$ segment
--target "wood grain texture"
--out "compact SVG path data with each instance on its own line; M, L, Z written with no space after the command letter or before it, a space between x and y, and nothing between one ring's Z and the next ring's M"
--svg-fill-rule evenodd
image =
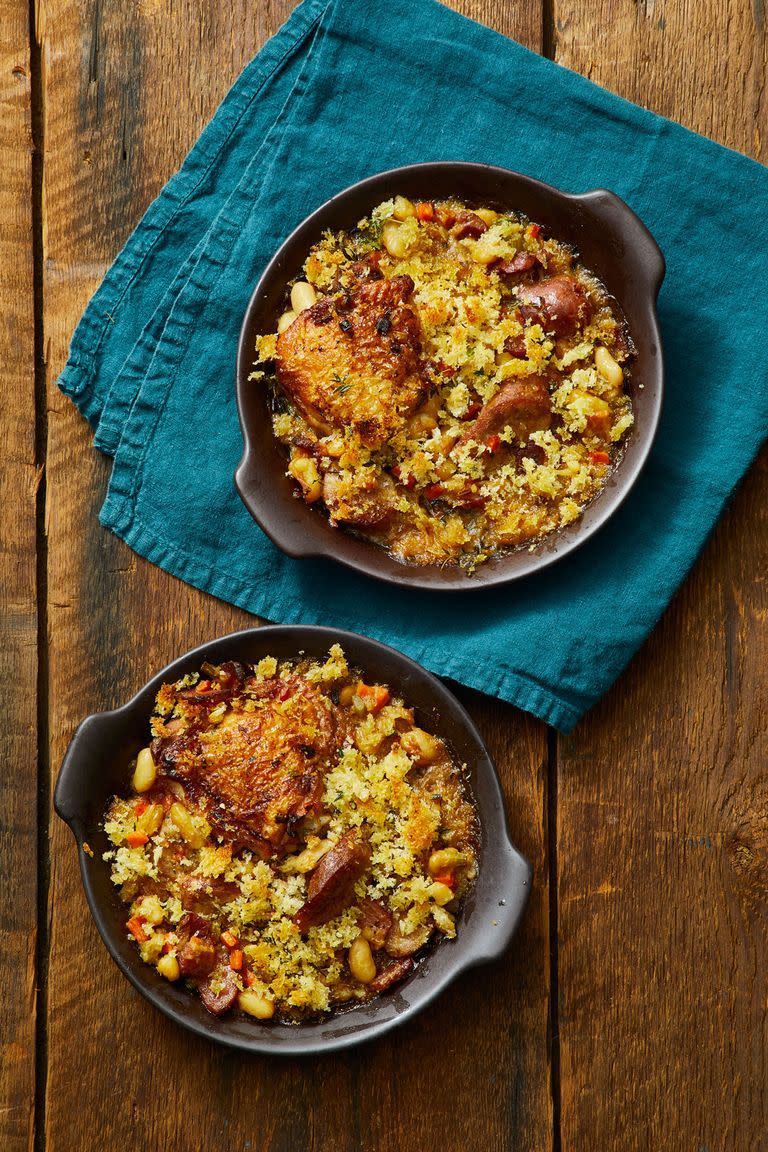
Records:
M0 473L0 675L3 683L3 765L0 775L0 1010L0 1148L13 1152L31 1149L34 1131L36 946L37 894L34 862L37 851L37 735L36 495L38 481L35 436L34 333L32 226L32 144L29 15L26 0L7 0L0 23L0 316L0 451L4 463Z
M697 1152L755 1152L768 1148L767 1010L768 786L765 773L768 717L768 598L765 575L768 564L768 471L764 454L736 496L694 572L637 659L603 702L560 747L557 832L562 1136L563 1152L586 1148L643 1152L652 1147ZM598 0L587 5L556 0L554 42L557 59L633 99L760 159L765 127L766 48L761 5L735 0L726 5Z
M56 820L52 829L50 902L51 942L45 1139L49 1152L96 1147L103 1152L147 1147L173 1152L230 1148L269 1152L356 1152L444 1152L448 1149L551 1149L552 1137L547 1035L549 983L546 823L546 741L544 727L514 711L466 694L499 763L507 794L513 835L534 864L538 883L518 943L504 962L468 975L404 1032L351 1054L304 1062L243 1059L189 1038L159 1017L122 979L104 952L84 902L70 833ZM99 0L46 0L40 22L45 73L46 146L45 325L48 383L50 722L51 762L57 767L73 729L84 714L125 700L159 665L204 639L253 622L253 618L189 588L141 560L96 523L109 471L92 449L90 431L54 387L72 330L90 294L149 200L174 170L241 67L292 8L290 0L255 6L242 0L181 0L170 7L155 0L104 4ZM475 1L460 6L536 47L541 25L539 0L510 5Z

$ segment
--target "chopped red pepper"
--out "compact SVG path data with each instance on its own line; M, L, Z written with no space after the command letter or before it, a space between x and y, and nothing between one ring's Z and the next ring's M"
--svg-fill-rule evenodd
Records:
M133 935L137 942L141 943L146 941L149 938L144 930L144 921L140 916L131 917L127 922L127 927L129 932Z
M424 494L426 499L430 501L438 499L444 494L445 490L442 484L436 483L427 487Z
M541 236L542 229L540 225L535 223L530 225L527 231L528 236L532 239L537 239Z
M422 221L429 221L433 220L435 215L434 206L431 202L418 202L416 205L416 214L418 219Z
M126 836L126 843L132 848L143 846L148 842L149 837L146 833L138 831L131 831Z
M146 810L148 806L148 802L142 798L136 804L134 809L136 816L142 815Z
M457 367L450 366L441 360L438 360L435 365L442 376L452 377L456 375L458 371Z
M456 881L455 877L453 873L448 872L435 876L434 878L436 882L441 883L452 889L455 887Z
M244 981L248 987L252 987L256 982L257 978L255 974L249 969L244 969Z
M479 401L473 401L466 409L461 418L463 420L467 420L472 418L480 412L483 404Z
M199 682L195 689L199 693L203 693L209 691L211 687L211 681L206 679Z
M237 947L238 942L237 938L231 931L227 930L221 933L221 939L226 946L231 949Z
M487 446L492 453L496 453L500 450L502 443L500 435L494 434L487 438L486 443Z
M589 452L590 459L595 463L606 464L610 462L610 454L601 450Z
M407 489L412 491L416 484L416 478L411 474L403 481L401 469L398 465L394 465L391 470L393 477Z
M233 949L230 953L229 961L230 967L233 971L241 971L243 967L243 961L244 959L242 950L238 949Z

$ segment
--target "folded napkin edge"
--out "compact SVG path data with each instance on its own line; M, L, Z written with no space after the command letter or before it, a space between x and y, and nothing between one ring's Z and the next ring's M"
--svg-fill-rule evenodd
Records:
M218 573L184 551L159 542L156 535L139 521L121 493L109 493L99 516L100 523L145 559L200 590L239 607L257 617L277 623L328 624L323 612L313 612L297 601L278 603L256 593L242 581L235 583L231 573ZM483 676L475 674L473 666L449 657L432 658L424 645L398 645L399 649L437 675L513 705L550 725L563 734L568 734L592 704L592 700L582 699L577 703L568 700L550 686L532 679L525 673L508 667L498 668L495 681L488 681L488 666L483 666ZM361 633L386 644L392 643L386 628L377 628ZM336 613L333 624L343 630L360 632L359 626L353 619L339 619ZM261 600L257 610L254 601L257 597Z

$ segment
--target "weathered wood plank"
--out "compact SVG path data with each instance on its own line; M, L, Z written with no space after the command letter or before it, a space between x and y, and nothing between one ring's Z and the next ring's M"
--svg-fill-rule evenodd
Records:
M29 17L27 0L8 0L0 24L0 324L0 370L3 401L0 411L0 450L3 460L0 483L0 675L4 684L3 767L0 776L0 923L2 927L0 970L0 1148L21 1152L32 1147L34 1124L36 973L37 742L36 737L37 681L36 550L35 532L37 488L35 429L34 306L32 235L32 134Z
M650 1147L690 1149L694 1152L764 1149L768 1122L766 1083L766 897L768 893L766 749L768 713L766 568L768 479L765 455L737 495L694 572L641 654L599 708L560 747L558 821L560 1039L562 1082L562 1147L645 1152ZM760 5L701 3L694 11L682 3L593 2L587 5L555 0L556 59L633 99L759 158L767 121L763 97L766 62Z
M507 791L513 834L534 863L538 884L514 953L494 968L469 975L405 1032L352 1054L308 1063L244 1060L190 1039L159 1018L123 981L108 959L88 918L69 833L56 822L52 840L52 925L46 1136L50 1152L97 1146L102 1152L147 1146L175 1152L230 1147L274 1152L431 1149L552 1148L547 1042L548 966L545 733L542 726L472 695L470 705L497 756ZM46 64L46 339L49 350L49 531L51 755L55 767L76 724L85 713L122 701L155 668L195 642L254 620L179 583L139 559L98 527L96 516L107 478L106 463L91 451L89 431L54 386L74 324L100 276L148 201L172 172L241 66L292 7L290 0L266 6L219 0L203 5L185 0L169 9L153 0L105 6L95 0L47 0L43 48ZM537 46L541 25L539 0L508 6L467 0L462 8Z

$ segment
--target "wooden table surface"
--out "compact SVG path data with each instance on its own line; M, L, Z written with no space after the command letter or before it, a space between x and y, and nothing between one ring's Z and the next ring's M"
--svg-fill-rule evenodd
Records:
M628 671L570 737L562 738L513 708L463 693L500 766L514 839L534 864L536 881L522 929L504 960L469 974L404 1030L347 1055L278 1062L232 1055L186 1035L156 1014L122 978L102 947L84 901L71 834L51 813L50 792L66 744L82 715L122 702L158 667L189 646L254 621L246 614L189 588L137 557L96 522L109 471L81 417L55 387L75 321L142 211L180 162L240 69L287 16L293 0L4 0L0 23L0 329L2 333L2 669L7 723L0 786L0 1043L0 1150L334 1152L528 1152L751 1152L768 1148L768 896L766 455L754 466L675 601ZM626 96L760 160L768 125L764 0L452 0L463 11Z

